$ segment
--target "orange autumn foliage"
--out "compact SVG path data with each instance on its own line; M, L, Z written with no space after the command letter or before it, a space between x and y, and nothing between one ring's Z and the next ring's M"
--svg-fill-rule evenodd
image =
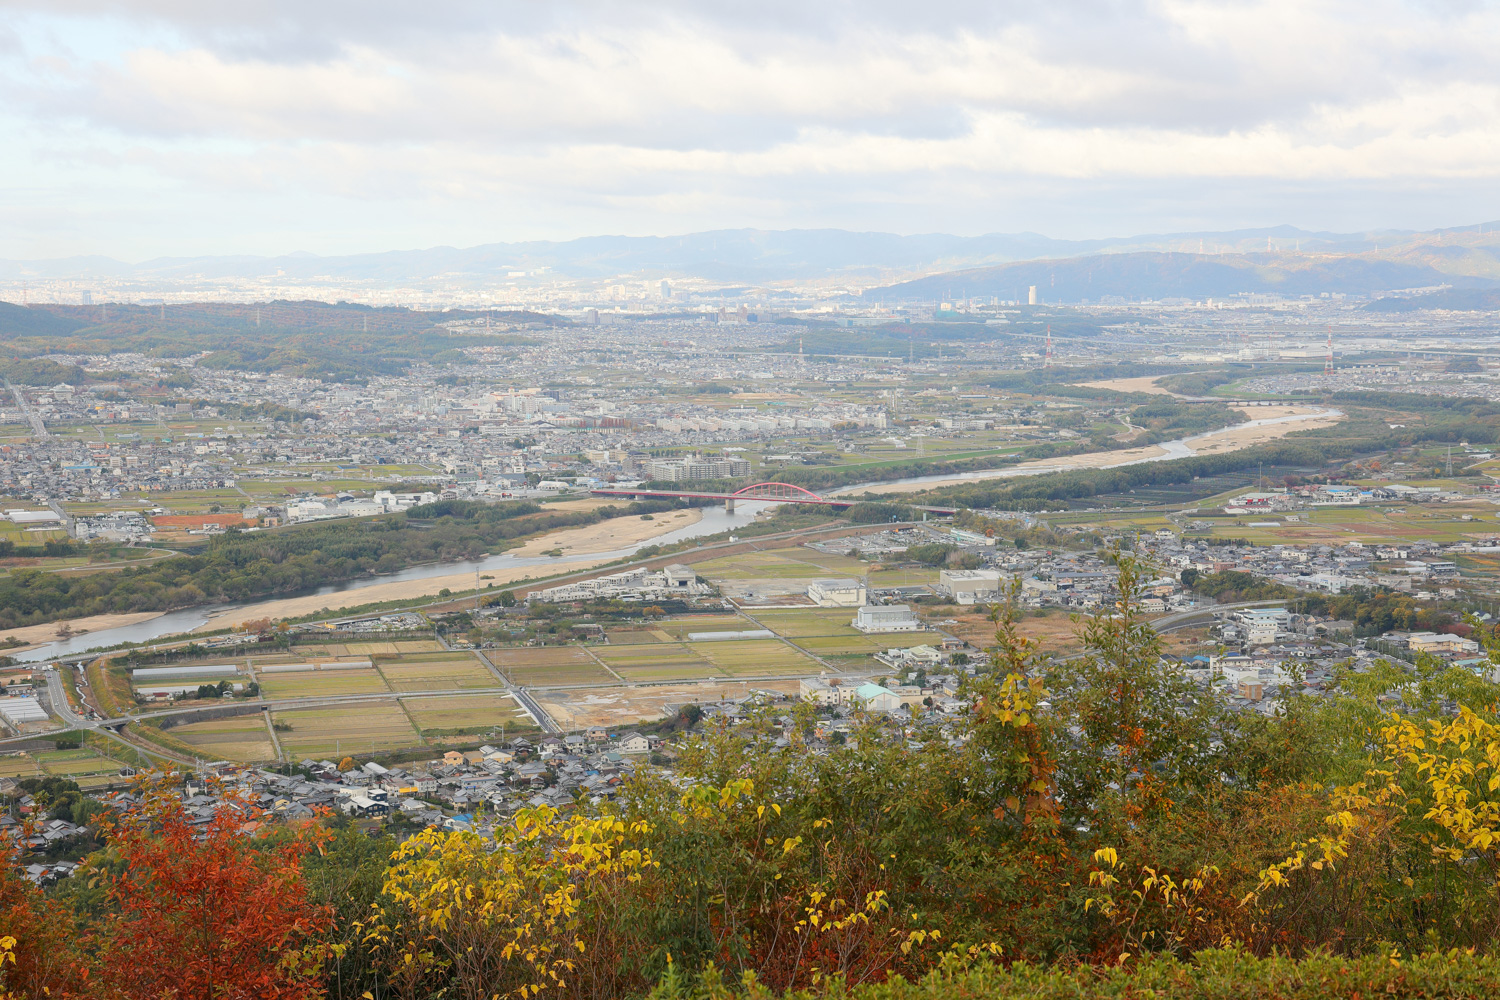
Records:
M329 914L308 902L299 859L327 833L317 826L274 839L247 835L243 828L259 814L252 806L231 797L207 824L193 825L180 799L166 789L146 787L140 806L106 823L106 836L125 864L123 872L110 878L108 891L114 913L92 944L102 959L97 974L110 995L129 998L200 997L224 1000L302 1000L320 996L319 955L313 945L328 926Z
M301 871L301 859L328 836L320 825L265 834L256 808L229 792L211 821L195 823L171 785L156 779L138 786L139 800L128 811L111 813L100 824L109 849L96 868L75 874L103 890L102 916L77 930L70 911L44 898L39 891L12 873L0 882L0 916L5 922L4 933L18 938L17 957L6 983L23 997L109 997L124 1000L311 1000L322 996L323 937L330 923L330 913L309 901Z

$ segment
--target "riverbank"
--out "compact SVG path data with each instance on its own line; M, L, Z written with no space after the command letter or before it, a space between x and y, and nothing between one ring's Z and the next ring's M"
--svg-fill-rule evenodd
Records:
M529 541L517 548L506 551L519 557L541 556L560 549L564 555L582 555L615 551L700 522L703 516L702 509L693 509L661 512L650 516L651 520L635 517L612 518L595 524L561 530Z
M480 587L487 589L526 579L553 575L565 566L568 571L591 569L617 558L619 551L695 525L704 517L700 509L656 513L649 522L638 517L614 518L591 525L564 529L530 540L520 547L506 550L506 554L518 558L539 558L558 550L570 559L564 563L544 563L482 570L477 576ZM207 622L195 631L209 631L248 620L292 618L381 602L440 596L445 589L455 594L474 593L477 575L472 571L367 585L333 593L267 600L241 607ZM576 556L598 554L601 558L579 561Z
M0 639L15 639L26 645L0 651L0 655L18 653L68 637L95 633L103 630L129 626L161 617L163 611L121 614L107 614L63 620L7 630Z
M1250 421L1175 442L1121 450L1093 452L1063 458L1034 460L999 469L981 471L945 478L930 477L919 481L879 483L837 491L841 493L864 492L881 495L913 493L985 480L1089 469L1105 469L1145 462L1210 454L1241 449L1275 440L1293 432L1330 426L1344 417L1339 411L1310 405L1244 406Z

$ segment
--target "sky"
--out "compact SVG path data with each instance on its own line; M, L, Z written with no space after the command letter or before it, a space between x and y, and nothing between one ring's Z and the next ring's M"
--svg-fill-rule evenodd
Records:
M550 2L363 0L0 0L0 258L25 259L100 254L127 260L207 254L344 253L606 234L660 235L726 228L837 228L908 233L1037 232L1070 239L1291 224L1314 230L1422 229L1500 219L1500 5L1466 0L1156 0L986 0Z

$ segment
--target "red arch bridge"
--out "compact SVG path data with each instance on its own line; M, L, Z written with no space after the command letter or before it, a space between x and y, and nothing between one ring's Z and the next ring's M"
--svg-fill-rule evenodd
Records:
M826 498L797 485L778 482L764 482L745 487L733 493L685 490L649 489L636 487L592 489L591 495L636 499L659 498L681 498L723 500L727 512L734 513L736 500L763 502L819 505L835 508L847 508L863 501L854 497L836 497ZM957 511L953 508L919 505L910 505L917 509L943 516L951 516Z

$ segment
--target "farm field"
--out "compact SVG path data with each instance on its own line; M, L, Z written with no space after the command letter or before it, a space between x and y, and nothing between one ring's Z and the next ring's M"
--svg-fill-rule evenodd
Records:
M485 653L491 661L517 684L528 686L563 685L611 682L615 679L583 650L575 647L548 647L540 648L490 650Z
M390 656L443 651L441 645L435 640L397 640L393 641L379 641L351 642L343 645L349 654L368 656Z
M1359 507L1314 509L1295 512L1296 522L1283 515L1270 514L1213 520L1215 537L1243 538L1262 544L1292 543L1315 544L1342 544L1356 540L1376 543L1397 540L1461 541L1475 535L1491 535L1500 529L1493 506L1487 503L1478 505L1443 504L1440 508L1411 504L1401 507ZM1282 522L1278 528L1250 527L1251 522ZM1472 520L1461 520L1464 514L1469 514Z
M0 778L12 778L37 777L40 772L39 762L29 754L24 752L0 754Z
M487 731L503 726L508 730L535 728L529 717L507 695L469 695L461 696L403 699L402 704L413 723L422 731L437 730L462 730L474 732Z
M260 674L261 696L274 699L291 698L322 697L377 693L385 693L390 690L381 674L372 668L360 669L319 670Z
M640 688L614 687L551 693L539 699L540 705L565 729L575 729L593 725L623 727L660 718L666 712L687 703L712 701L724 698L742 698L753 690L773 690L795 695L798 688L798 681L739 681L726 679L702 683L670 684Z
M358 753L366 753L384 748L416 745L421 741L404 711L393 702L372 702L331 708L297 709L275 713L274 721L289 723L292 729L276 734L288 757L293 760L309 757L320 758Z
M679 637L659 628L653 627L630 627L618 629L609 629L606 634L611 644L624 645L633 645L677 641Z
M292 647L289 651L294 658L303 660L329 658L347 656L352 652L345 643L312 643Z
M599 647L595 652L604 663L628 680L642 681L711 676L720 672L711 665L709 661L682 643L660 643L659 644L631 647Z
M879 633L871 635L865 635L857 632L851 636L832 636L803 638L794 640L798 645L821 655L825 653L871 653L893 648L903 649L935 642L941 638L937 633L929 631L915 632Z
M825 554L809 548L796 547L745 553L694 564L695 572L711 581L764 580L808 580L827 577L859 577L869 567L865 563L840 555Z
M500 683L489 670L472 655L447 653L444 659L414 662L409 659L399 661L383 660L378 663L378 669L392 690L397 692L451 690L498 687Z
M263 714L258 712L251 715L214 719L177 726L165 731L173 738L194 748L205 759L249 762L275 760L275 750L267 730Z
M685 640L692 632L737 631L756 628L753 624L738 614L724 614L722 615L705 615L679 619L669 619L651 624L649 631L662 633L672 639Z
M84 789L102 786L119 779L120 762L105 756L90 748L85 747L77 749L29 752L0 756L0 778L22 778L44 776L61 777L75 781Z
M785 611L755 611L754 618L762 625L780 635L795 639L806 636L862 636L850 623L855 616L855 608L808 608Z
M867 573L869 586L877 588L881 587L930 586L937 584L939 580L939 570L935 568L915 567L908 568L873 570Z
M816 674L824 669L816 660L778 640L717 641L690 644L689 648L728 674L736 677L764 675Z

